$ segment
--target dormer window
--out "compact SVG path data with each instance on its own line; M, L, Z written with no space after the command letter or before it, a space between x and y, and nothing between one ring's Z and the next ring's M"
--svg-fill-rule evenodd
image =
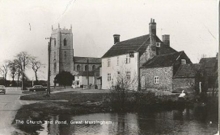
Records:
M160 42L156 42L156 47L161 47L161 43Z
M181 65L187 64L186 63L186 59L181 59Z

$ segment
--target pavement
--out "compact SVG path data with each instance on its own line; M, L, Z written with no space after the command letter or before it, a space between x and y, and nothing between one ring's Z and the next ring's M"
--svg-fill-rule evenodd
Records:
M20 96L26 94L23 94L20 88L12 87L7 87L6 89L6 93L5 95L3 94L0 95L0 117L1 115L0 124L0 135L13 135L18 133L22 134L22 132L17 129L16 129L11 125L19 108L23 105L35 103L40 101L32 101L20 100ZM61 88L55 89L50 93L53 93L68 92L73 91L79 93L107 93L110 91L108 90L89 89L76 88L74 89L70 87L65 89Z
M0 123L0 135L11 135L15 133L16 132L20 132L11 125L13 120L14 120L16 114L18 109L23 105L30 104L35 102L37 101L24 101L20 100L20 96L23 95L21 90L19 89L21 88L6 88L6 93L5 95L1 94L0 97L0 118L1 116Z

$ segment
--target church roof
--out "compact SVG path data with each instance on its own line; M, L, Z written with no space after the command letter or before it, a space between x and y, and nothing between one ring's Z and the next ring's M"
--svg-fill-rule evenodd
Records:
M73 58L75 63L77 63L86 64L87 62L91 64L101 64L101 58L88 57L84 57L74 56Z
M130 52L140 52L141 54L145 51L147 47L150 43L150 37L148 33L147 35L145 35L137 37L123 41L119 42L114 45L104 54L102 58L111 57L126 54ZM161 48L162 46L160 53L163 54L167 53L176 52L174 49L168 46L163 44L160 39L156 36L156 42L160 42L162 43Z

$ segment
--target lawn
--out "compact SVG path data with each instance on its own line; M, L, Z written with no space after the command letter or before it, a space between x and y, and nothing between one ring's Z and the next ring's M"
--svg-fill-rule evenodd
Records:
M85 102L87 101L96 102L102 100L107 96L109 96L109 93L79 93L72 91L71 92L67 92L53 93L49 95L51 96L47 97L45 92L34 93L30 95L25 95L20 97L20 100L66 100L70 102L79 103Z

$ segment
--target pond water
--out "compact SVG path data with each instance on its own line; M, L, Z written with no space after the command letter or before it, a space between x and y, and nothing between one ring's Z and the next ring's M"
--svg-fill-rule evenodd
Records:
M187 109L183 110L176 110L159 112L141 113L125 113L121 114L115 113L99 113L76 116L61 115L59 116L51 116L47 123L43 124L43 130L38 132L41 135L101 135L161 135L159 134L168 135L214 135L217 131L217 116L209 113L204 113L196 112L192 109Z

